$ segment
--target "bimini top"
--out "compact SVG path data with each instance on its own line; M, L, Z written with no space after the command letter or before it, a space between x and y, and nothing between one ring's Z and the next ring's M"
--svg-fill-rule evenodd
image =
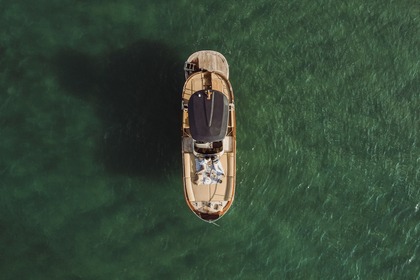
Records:
M197 141L208 142L222 141L226 135L227 130L229 107L227 97L221 92L213 90L202 90L196 92L190 97L188 105L190 130L193 139Z

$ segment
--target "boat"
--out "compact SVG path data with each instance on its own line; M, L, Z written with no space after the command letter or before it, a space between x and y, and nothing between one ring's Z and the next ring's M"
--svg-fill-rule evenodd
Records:
M213 223L222 217L230 208L234 199L236 183L236 119L233 90L229 78L229 66L225 57L219 52L208 50L204 50L193 53L184 64L185 82L182 93L182 150L184 194L187 205L197 217L206 222Z

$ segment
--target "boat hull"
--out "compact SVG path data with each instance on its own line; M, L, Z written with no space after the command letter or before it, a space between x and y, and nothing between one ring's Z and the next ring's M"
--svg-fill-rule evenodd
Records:
M212 51L200 51L190 56L185 64L194 64L195 66L185 70L186 81L183 88L182 97L182 149L183 171L184 194L187 204L194 214L206 222L214 222L222 217L230 208L234 199L236 183L236 119L233 90L228 79L229 71L229 67L225 58L219 53ZM227 99L229 104L227 127L227 131L226 135L220 142L223 146L223 151L217 155L218 160L223 168L223 178L215 182L204 183L198 179L200 157L195 150L195 139L193 139L190 128L188 108L188 102L193 94L202 90L215 91L222 93Z

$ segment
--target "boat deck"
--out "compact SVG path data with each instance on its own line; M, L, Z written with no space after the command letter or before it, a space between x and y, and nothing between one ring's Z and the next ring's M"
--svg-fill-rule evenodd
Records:
M233 173L234 157L233 153L227 153L223 154L220 158L222 165L224 168L226 173L224 178L221 183L207 185L195 183L197 174L196 176L195 158L192 154L188 153L184 153L184 158L185 162L189 162L190 170L190 174L186 175L185 179L189 181L187 184L187 192L190 202L199 202L203 201L220 202L227 201L231 199L233 194L233 185L234 175ZM189 175L189 178L186 177Z
M216 72L223 74L229 80L229 66L225 57L221 54L217 52L213 51L201 51L192 54L187 61L191 63L195 64L198 69L204 69L211 72Z

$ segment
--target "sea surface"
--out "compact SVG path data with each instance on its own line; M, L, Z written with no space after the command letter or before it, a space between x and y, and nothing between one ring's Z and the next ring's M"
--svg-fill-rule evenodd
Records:
M420 3L413 0L358 0L246 1L42 0L0 0L0 278L5 280L48 279L237 279L420 279ZM237 186L234 204L216 226L202 222L188 209L183 196L180 133L181 119L180 100L183 83L183 63L191 53L205 48L223 53L230 64L230 78L236 98L237 122Z

